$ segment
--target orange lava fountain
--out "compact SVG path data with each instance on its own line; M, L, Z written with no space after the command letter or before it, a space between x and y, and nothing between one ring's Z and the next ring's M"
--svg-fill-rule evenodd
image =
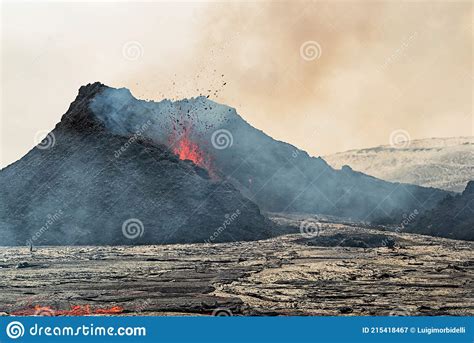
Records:
M207 170L209 174L212 178L217 178L213 170L210 156L200 148L199 144L194 141L191 137L190 132L190 128L186 127L181 135L178 136L175 130L173 137L170 138L170 145L173 152L182 160L189 160L198 166Z
M182 136L175 144L173 148L173 152L178 155L181 160L190 160L197 165L206 168L206 160L203 153L197 144L191 141L187 135Z

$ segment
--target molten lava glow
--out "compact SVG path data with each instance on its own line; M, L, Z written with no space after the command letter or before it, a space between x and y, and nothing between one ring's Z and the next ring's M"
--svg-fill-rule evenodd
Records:
M173 152L178 155L181 160L190 160L194 163L199 166L207 169L207 165L206 160L203 153L197 144L191 141L187 135L183 135L178 142L176 142L173 148Z
M190 133L192 129L188 126L181 135L176 135L176 129L173 135L170 139L170 143L172 151L182 160L189 160L198 166L207 170L211 178L216 179L217 177L213 170L210 156L204 151L200 148L199 144L192 139Z
M71 306L71 310L56 310L48 306L44 306L36 305L35 307L30 309L17 311L11 314L17 316L74 316L95 315L99 314L108 315L114 315L122 313L124 309L120 306L116 306L109 308L103 308L93 309L88 305L80 306L82 305L77 305Z

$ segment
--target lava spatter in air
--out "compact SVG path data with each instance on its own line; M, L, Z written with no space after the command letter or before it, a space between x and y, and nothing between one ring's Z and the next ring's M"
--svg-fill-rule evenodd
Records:
M170 149L182 160L189 160L198 166L207 170L210 176L215 179L217 174L213 171L212 164L212 159L208 152L200 146L204 143L204 139L200 138L199 132L195 127L193 120L188 111L186 119L177 120L173 126L172 134L169 139Z

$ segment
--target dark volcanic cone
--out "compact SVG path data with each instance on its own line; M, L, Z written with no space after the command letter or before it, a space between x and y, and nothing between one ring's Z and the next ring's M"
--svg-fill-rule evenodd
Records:
M333 169L323 159L313 157L289 144L275 140L250 125L238 115L234 109L214 102L202 97L174 102L165 100L158 103L136 100L127 89L106 88L90 103L94 113L108 130L121 134L131 134L136 131L136 127L149 120L153 125L143 134L156 142L177 147L184 140L185 151L174 151L180 155L192 156L193 147L199 146L198 156L192 157L214 174L223 177L234 184L243 194L255 202L264 210L274 212L310 213L323 214L382 223L400 223L405 215L415 211L422 212L433 207L449 193L444 191L412 185L388 182L354 171L349 167L344 167L340 170Z
M421 213L436 206L448 193L437 189L388 182L353 171L349 166L335 171L323 159L313 157L289 144L275 140L248 124L233 109L201 97L174 102L166 100L157 103L135 99L127 89L114 89L97 83L81 87L78 97L46 140L17 162L0 172L0 230L3 244L23 244L30 239L35 244L121 244L251 240L269 237L265 220L256 204L265 211L323 214L381 223L401 223L403 216L416 210Z
M20 245L27 244L40 245L111 244L148 244L198 242L215 242L262 239L268 237L267 223L255 204L242 196L234 186L227 182L215 182L209 177L208 172L189 161L182 161L166 147L147 138L139 131L133 134L113 132L90 111L90 100L108 88L98 83L81 87L78 96L60 122L44 141L15 163L2 170L0 174L0 245ZM139 129L145 131L150 124L145 121Z

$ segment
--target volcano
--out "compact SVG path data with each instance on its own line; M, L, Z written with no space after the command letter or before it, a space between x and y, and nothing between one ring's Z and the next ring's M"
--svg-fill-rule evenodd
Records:
M0 172L0 233L2 245L103 245L217 242L260 239L269 237L268 222L261 214L257 205L245 197L229 182L214 182L205 168L201 168L198 161L192 161L190 155L176 155L168 146L156 143L139 132L132 135L122 135L111 132L90 110L91 101L107 87L97 83L81 88L77 97L55 128L42 142L21 159ZM151 123L144 122L140 130L146 130Z
M78 97L47 138L21 159L0 172L0 229L3 244L48 244L63 245L86 244L140 244L218 242L263 239L271 236L270 224L259 211L320 214L381 223L396 223L402 220L404 214L416 210L422 213L435 207L448 193L441 190L385 181L357 172L346 166L339 170L332 169L323 159L309 156L306 152L284 142L277 141L249 124L232 108L201 97L174 102L167 100L159 102L138 100L126 89L113 89L98 82L81 87Z
M121 135L133 135L138 127L150 120L151 125L144 135L154 141L165 145L170 143L170 137L184 137L185 144L178 143L171 148L182 158L193 160L214 175L233 184L244 195L259 205L262 210L270 212L313 213L381 223L400 223L403 219L403 215L416 210L420 212L431 209L449 193L438 189L385 181L354 171L348 165L336 171L321 158L310 156L305 152L289 144L275 140L249 124L232 108L214 102L203 96L174 102L166 100L157 103L135 99L129 90L104 87L91 103L91 108L98 120L111 132Z

